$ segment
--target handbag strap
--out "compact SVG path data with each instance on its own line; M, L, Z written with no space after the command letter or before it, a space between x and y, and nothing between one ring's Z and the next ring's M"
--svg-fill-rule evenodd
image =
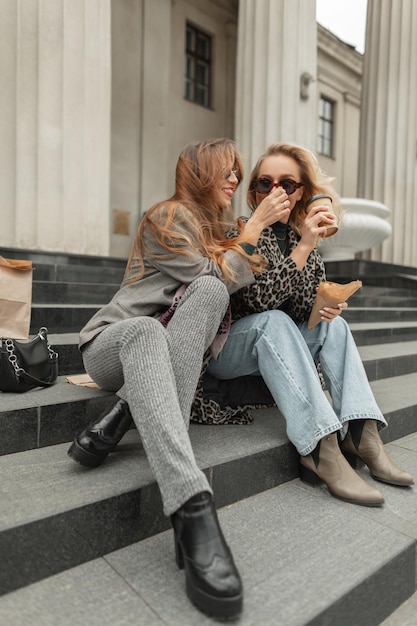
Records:
M19 373L16 374L23 380L28 383L36 383L36 386L49 387L55 384L55 380L51 382L50 382L38 379L34 377L27 373L24 369L20 368L19 369Z

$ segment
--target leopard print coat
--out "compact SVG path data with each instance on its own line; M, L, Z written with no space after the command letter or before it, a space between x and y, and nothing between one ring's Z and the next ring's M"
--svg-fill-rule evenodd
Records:
M296 323L308 320L312 308L317 286L326 279L324 263L317 249L311 252L303 269L299 270L291 257L283 255L279 248L276 235L271 227L264 230L258 242L256 252L263 256L267 260L268 265L265 271L256 275L254 283L240 290L231 296L232 312L233 321L254 313L283 308ZM300 238L290 227L288 233L288 256L297 245Z
M232 319L236 320L248 315L281 308L297 323L307 320L311 311L317 287L325 278L324 262L316 248L311 252L303 269L299 271L292 258L283 255L279 248L276 236L271 227L264 230L258 242L256 252L267 260L269 266L261 273L256 275L254 283L231 295ZM249 403L244 405L232 403L224 404L221 393L215 394L210 390L206 391L204 383L207 378L205 373L210 359L208 352L204 360L202 373L196 392L191 412L191 422L203 424L249 424L254 420L250 410L274 404L272 398L255 377L246 377L240 382L246 387L245 399L250 398ZM300 237L289 227L287 256L296 246ZM234 388L231 393L223 393L223 397L242 397ZM235 379L234 384L239 390L239 379ZM324 382L319 372L323 387Z

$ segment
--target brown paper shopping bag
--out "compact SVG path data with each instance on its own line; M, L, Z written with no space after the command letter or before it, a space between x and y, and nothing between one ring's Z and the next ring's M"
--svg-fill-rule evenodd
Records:
M32 288L32 261L24 260L6 259L0 255L0 337L8 337L16 339L28 339L31 316Z

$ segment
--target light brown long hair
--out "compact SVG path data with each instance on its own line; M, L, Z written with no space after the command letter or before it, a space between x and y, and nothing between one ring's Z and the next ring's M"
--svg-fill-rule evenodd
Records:
M282 155L292 158L298 164L300 171L300 180L303 184L304 188L303 196L296 204L290 215L289 223L295 232L300 235L301 233L301 228L307 214L306 203L311 196L321 193L329 195L332 199L332 205L336 215L340 220L342 213L342 209L338 195L335 191L332 186L334 179L326 175L322 170L315 155L307 149L295 144L283 143L276 143L269 146L267 150L258 160L250 175L249 184L247 194L247 201L250 208L255 211L257 205L254 184L259 175L259 170L266 157Z
M126 271L127 276L134 258L139 258L140 272L131 280L138 280L144 273L144 253L152 258L169 259L178 254L190 254L188 247L199 251L217 263L227 278L234 279L233 274L224 257L225 249L234 249L244 256L247 256L239 245L240 237L234 239L226 238L225 234L234 222L232 209L219 206L218 198L219 190L219 179L234 170L240 183L243 177L243 166L241 158L233 141L227 138L204 140L196 144L187 145L180 153L176 167L175 192L172 197L165 201L157 203L148 210L142 219L132 245ZM168 252L162 256L153 254L146 245L144 234L146 230ZM179 220L186 223L186 231L180 233L173 227ZM256 265L256 259L252 262Z

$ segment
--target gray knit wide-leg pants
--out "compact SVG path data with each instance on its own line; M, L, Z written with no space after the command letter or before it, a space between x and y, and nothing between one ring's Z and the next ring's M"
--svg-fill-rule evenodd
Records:
M96 383L103 388L114 391L128 403L150 464L160 488L165 513L168 517L194 495L202 491L212 491L205 475L197 466L188 434L190 409L200 374L204 354L214 338L228 306L229 296L226 287L214 276L205 276L197 279L188 287L167 327L152 317L140 317L124 320L111 325L99 334L82 352L86 370Z

